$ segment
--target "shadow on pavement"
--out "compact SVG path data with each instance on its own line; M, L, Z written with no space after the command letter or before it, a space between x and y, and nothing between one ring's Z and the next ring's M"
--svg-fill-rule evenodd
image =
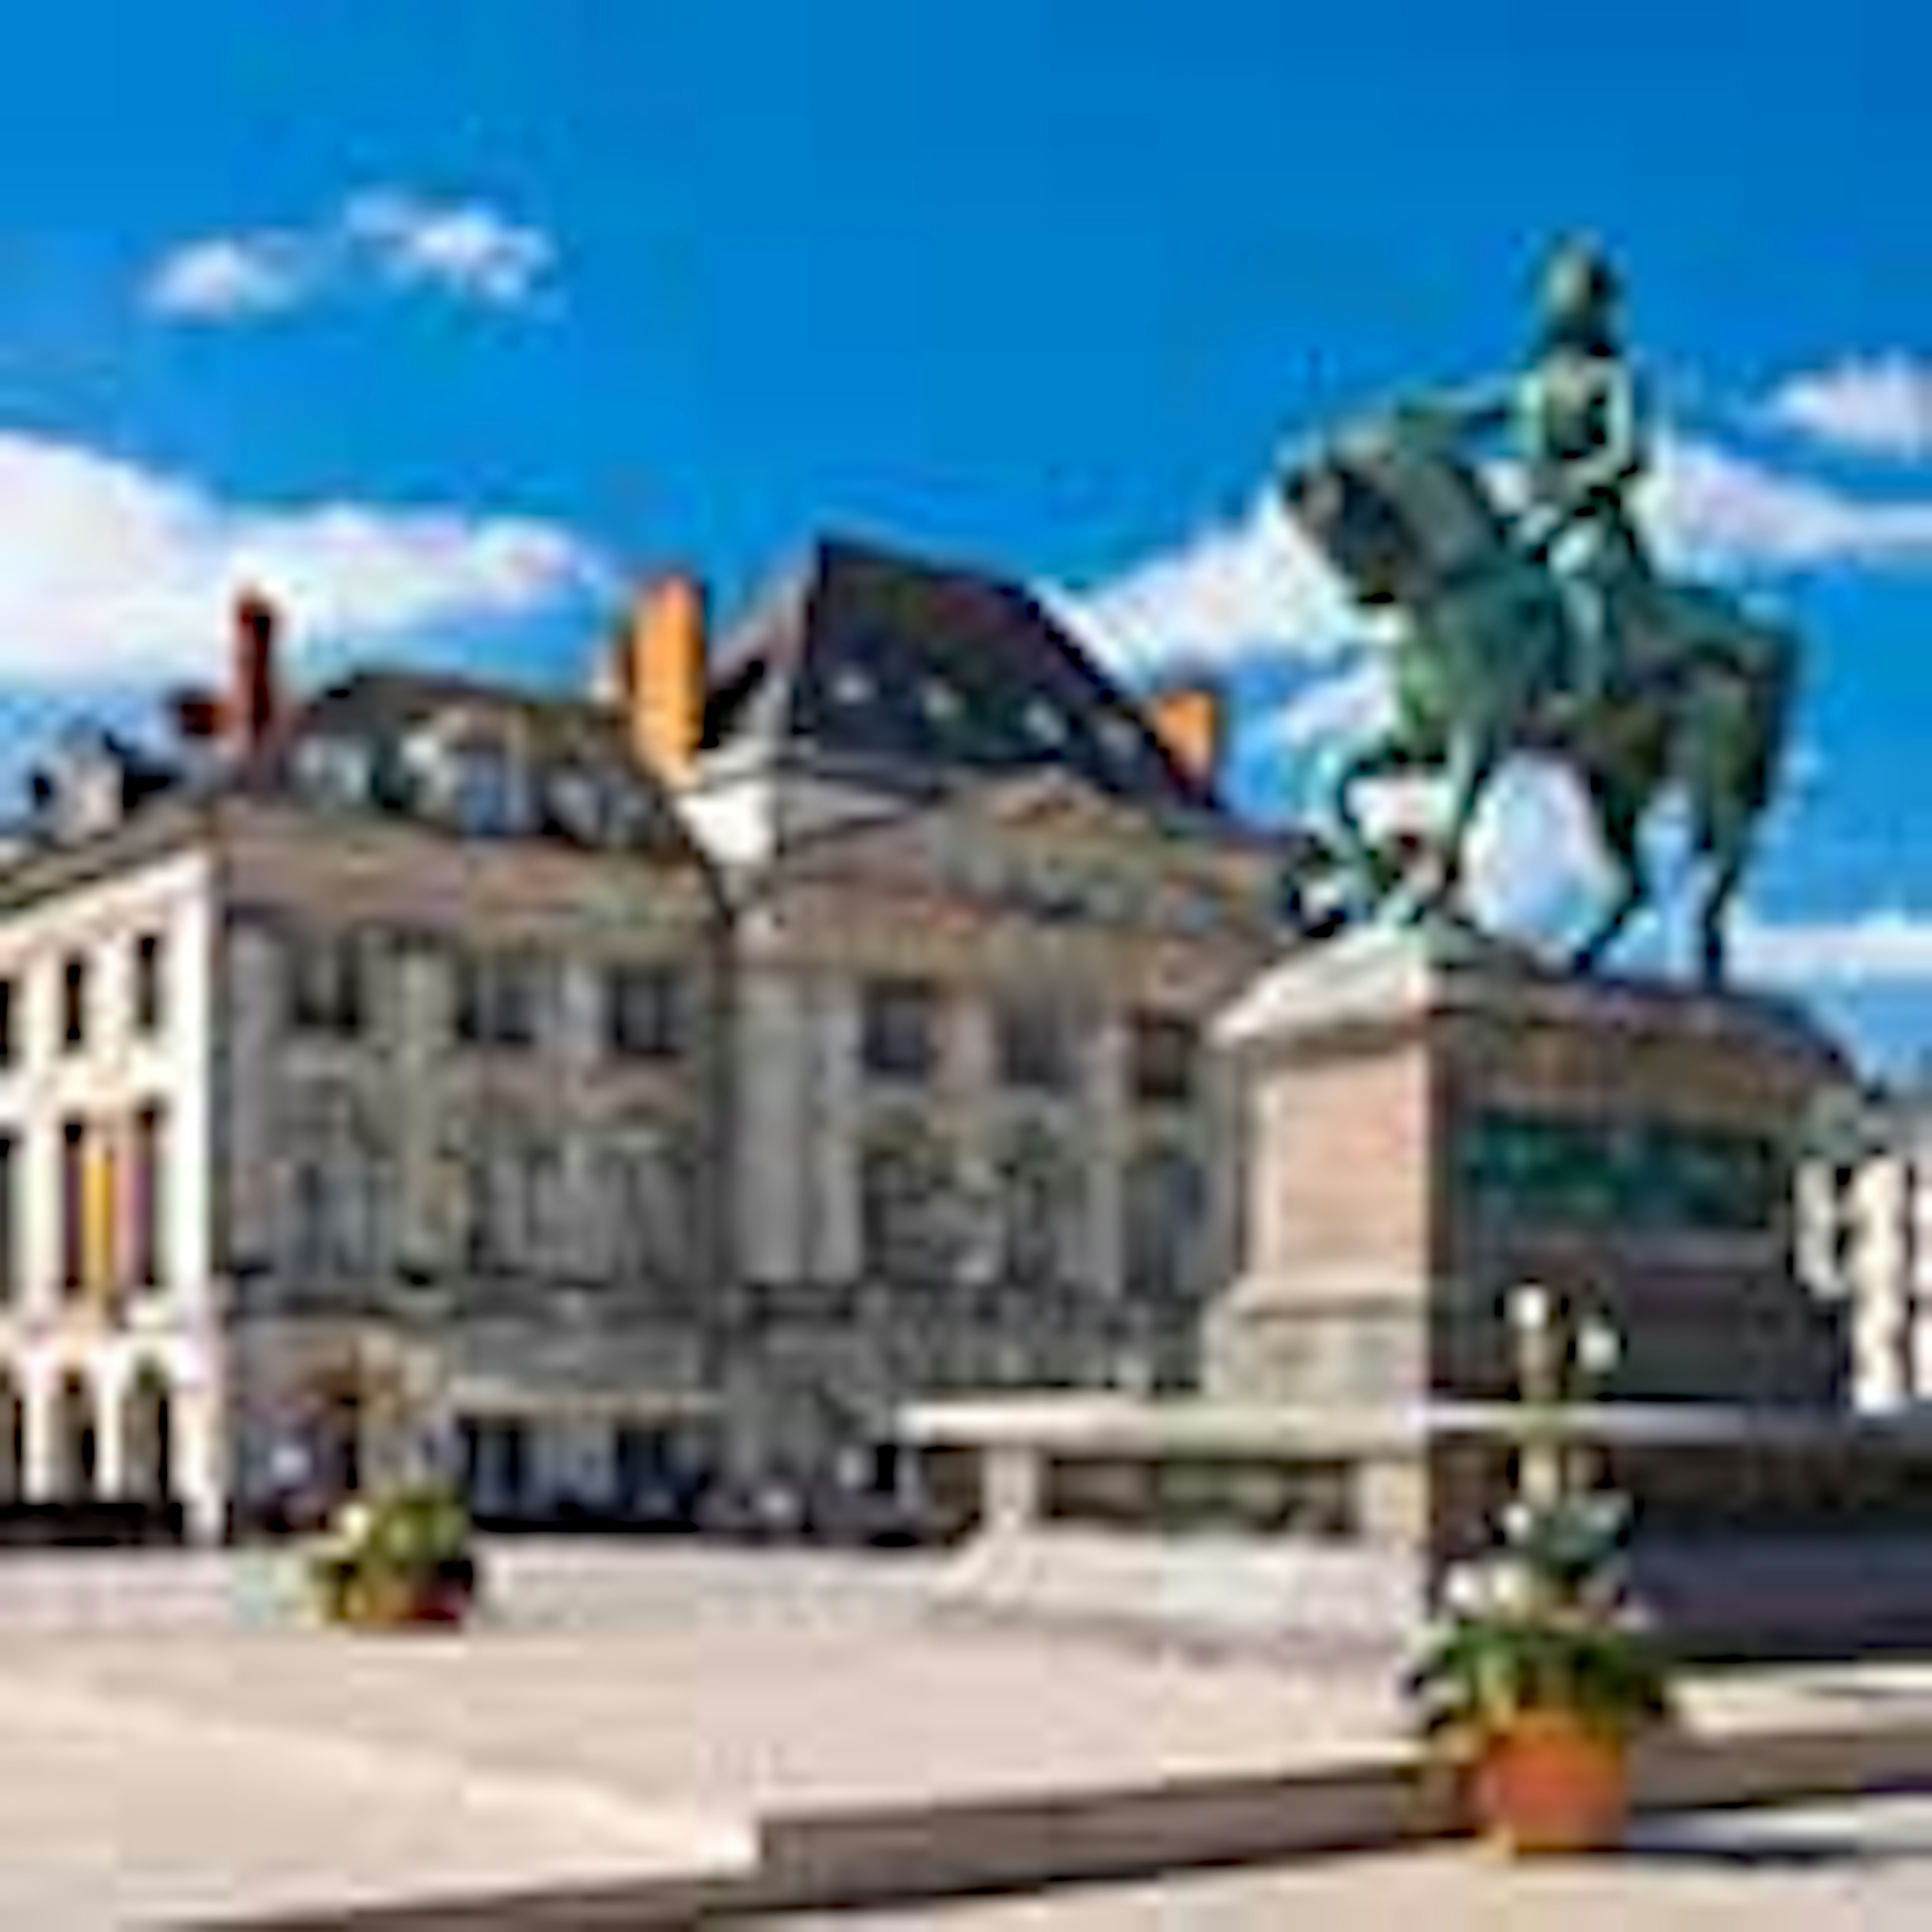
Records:
M1658 1826L1639 1828L1619 1856L1620 1862L1640 1865L1722 1870L1781 1872L1887 1866L1932 1861L1932 1826L1910 1840L1881 1839L1850 1830L1811 1826L1781 1828L1770 1820L1759 1821L1700 1822L1695 1827Z

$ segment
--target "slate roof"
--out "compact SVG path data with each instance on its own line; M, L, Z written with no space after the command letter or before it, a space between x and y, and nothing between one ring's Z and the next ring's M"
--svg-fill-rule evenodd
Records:
M1156 808L1222 815L1214 787L1189 772L1162 746L1138 709L1028 592L970 571L934 565L842 538L819 542L803 569L768 592L724 639L709 686L702 741L705 751L756 750L779 760L862 765L873 778L899 776L914 785L938 772L1005 774L1045 767L1073 772L1108 796Z
M299 703L234 782L238 790L272 793L293 787L295 749L303 740L322 737L352 738L370 747L374 761L372 788L375 802L408 812L406 747L418 730L455 712L481 720L500 718L514 722L536 770L575 766L620 776L646 809L641 842L646 848L702 862L694 842L658 778L633 757L622 717L614 707L585 698L556 696L439 674L375 670L358 673ZM541 831L569 837L567 828L545 819Z

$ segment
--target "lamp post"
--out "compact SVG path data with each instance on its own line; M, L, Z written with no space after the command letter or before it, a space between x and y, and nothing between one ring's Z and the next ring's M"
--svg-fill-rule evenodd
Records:
M1538 1508L1559 1504L1578 1492L1577 1468L1564 1418L1571 1405L1599 1391L1617 1367L1623 1351L1616 1329L1599 1315L1582 1313L1571 1301L1538 1284L1523 1284L1510 1292L1507 1304L1508 1322L1515 1351L1517 1394L1522 1412L1518 1492L1526 1502Z

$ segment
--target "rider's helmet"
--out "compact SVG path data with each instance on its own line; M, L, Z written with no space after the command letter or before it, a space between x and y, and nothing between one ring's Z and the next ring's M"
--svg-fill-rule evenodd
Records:
M1617 275L1600 246L1586 238L1571 237L1560 243L1550 255L1543 271L1540 306L1545 328L1552 338L1590 344L1606 351L1614 343L1616 311L1621 292Z

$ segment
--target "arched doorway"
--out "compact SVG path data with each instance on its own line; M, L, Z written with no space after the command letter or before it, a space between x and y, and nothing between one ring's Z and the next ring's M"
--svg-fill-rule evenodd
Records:
M16 1503L25 1497L25 1408L21 1391L9 1372L0 1369L0 1505Z
M172 1398L166 1378L157 1364L142 1364L128 1390L122 1408L124 1488L130 1499L162 1505L172 1499L173 1486Z
M64 1377L57 1393L55 1418L56 1494L62 1502L76 1502L92 1500L97 1493L99 1442L94 1400L84 1376L75 1371Z

